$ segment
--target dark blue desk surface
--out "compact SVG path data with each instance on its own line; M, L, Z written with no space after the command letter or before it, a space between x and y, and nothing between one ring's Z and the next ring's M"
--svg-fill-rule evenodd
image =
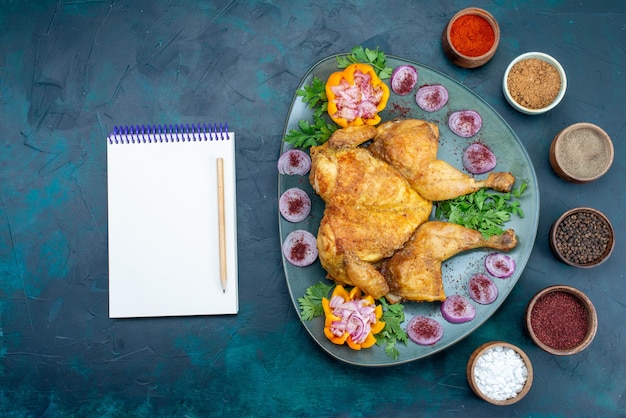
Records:
M611 1L411 2L403 1L311 2L82 1L0 2L0 7L0 345L0 412L17 416L350 416L484 416L491 414L534 416L626 416L626 354L625 346L626 289L622 267L626 254L620 239L610 260L594 270L577 270L555 260L546 241L550 225L565 209L586 204L606 212L620 234L624 231L625 84L626 4ZM453 77L481 95L511 124L531 155L541 187L541 219L533 253L524 274L500 311L474 334L444 352L421 361L386 369L355 368L335 361L320 350L306 334L289 299L281 262L277 222L277 160L285 118L298 82L315 61L360 44L428 64ZM114 125L145 123L189 123L226 121L237 134L237 165L240 295L240 312L237 316L116 320L108 319L107 236L105 137ZM522 323L526 303L537 290L554 283L568 283L586 292L596 304L600 324L594 344L582 354L560 358L544 353L530 342ZM522 346L535 364L535 383L525 399L511 407L495 407L479 400L468 387L464 371L468 357L479 344L498 338ZM501 94L501 77L509 61L519 53L536 50L557 56L568 72L569 88L562 105L544 116L528 117L509 108ZM614 139L616 160L608 175L589 185L571 185L557 178L548 164L549 142L558 130L579 120L600 124ZM473 71L456 68L443 57L439 33L455 11L469 5L487 8L500 21L502 36L499 51L489 64Z

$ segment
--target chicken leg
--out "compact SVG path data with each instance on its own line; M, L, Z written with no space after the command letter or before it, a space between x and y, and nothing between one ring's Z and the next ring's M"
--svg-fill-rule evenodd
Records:
M389 284L390 292L388 299L393 302L403 299L415 301L442 301L446 299L442 278L442 262L459 253L467 250L479 248L491 248L502 251L508 251L514 248L518 242L514 230L507 230L501 235L497 235L485 239L479 231L448 222L431 221L423 224L410 239L402 250L397 251L393 256L384 262L381 272Z
M450 199L474 192L485 187L491 188L501 192L507 192L511 190L515 180L514 176L510 173L496 172L490 173L486 179L478 180L464 173L445 161L437 159L437 155L439 134L437 125L421 120L406 119L387 122L380 125L369 149L373 155L387 162L401 172L415 190L423 197L432 201L440 201Z

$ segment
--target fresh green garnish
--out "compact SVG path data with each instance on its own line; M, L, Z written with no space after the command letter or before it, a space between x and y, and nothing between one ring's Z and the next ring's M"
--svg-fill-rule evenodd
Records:
M507 193L499 193L482 189L467 195L436 203L435 218L444 219L450 222L462 225L468 228L475 229L481 232L485 238L504 233L503 225L510 220L512 215L516 215L523 219L524 215L520 205L519 199L527 187L527 182L523 181L520 186Z
M381 332L376 335L376 344L379 345L385 344L385 351L388 356L396 360L400 354L396 346L397 343L402 343L406 345L408 338L406 331L400 326L405 320L404 309L404 305L399 303L393 304L388 304L383 297L379 301L383 307L383 313L381 319L381 321L385 322L385 326Z
M318 282L318 283L308 288L304 297L298 298L298 300L300 307L301 316L303 320L310 320L316 317L323 315L322 299L329 296L330 291L334 286L334 284L326 284L322 282Z
M393 68L387 66L386 59L386 54L381 51L380 52L378 47L374 50L373 50L359 46L352 48L351 53L346 55L345 57L341 56L337 56L337 64L340 69L345 68L354 63L363 63L372 65L380 79L389 79L393 71Z
M326 142L333 132L338 128L335 124L327 123L323 116L327 109L328 100L325 91L325 85L318 77L313 77L311 84L305 85L295 93L314 111L313 118L313 124L306 120L300 120L298 124L299 129L292 129L285 136L284 141L291 144L296 148L306 149L310 147L320 145Z
M321 116L327 109L328 101L325 90L325 84L317 77L313 77L312 81L310 85L304 85L302 89L300 89L295 93L302 98L303 102L307 103L310 108L314 109L314 116Z
M293 145L294 147L304 149L325 143L337 128L336 125L327 123L323 117L319 116L314 116L314 123L312 124L305 120L300 120L298 124L300 130L293 129L288 132L284 139L284 141Z

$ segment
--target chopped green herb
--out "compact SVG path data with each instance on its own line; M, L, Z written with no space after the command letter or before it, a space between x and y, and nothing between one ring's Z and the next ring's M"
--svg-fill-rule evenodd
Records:
M294 147L304 149L325 143L337 128L336 125L327 123L321 116L314 116L314 123L312 124L305 120L300 120L298 124L300 130L293 129L288 132L284 139L284 141L293 145Z
M297 96L300 96L304 102L308 104L310 108L314 109L314 116L321 116L327 109L327 105L328 101L325 90L325 84L317 77L313 77L312 81L310 85L304 85L302 89L300 89L296 92Z
M408 339L408 335L401 325L405 320L404 309L404 305L399 303L393 304L386 303L386 299L382 298L378 300L383 305L383 314L381 318L381 321L385 322L385 326L381 332L376 335L376 344L379 345L385 344L385 351L388 356L394 359L397 359L400 353L396 346L397 343L402 343L406 345Z
M298 298L298 301L300 306L301 318L304 320L310 320L316 317L323 315L322 299L329 296L331 290L334 286L334 284L327 284L319 281L318 283L308 288L304 297Z
M380 79L389 79L393 71L393 68L387 66L385 53L379 51L378 47L374 50L358 46L351 49L351 53L346 55L345 57L341 56L337 56L337 64L340 69L345 68L354 63L363 63L372 65Z
M511 214L523 218L524 214L519 201L511 198L519 199L527 187L527 182L523 181L520 186L508 193L499 193L482 189L467 195L436 203L435 217L443 220L462 225L468 228L475 229L481 232L485 238L504 233L503 225L511 219Z

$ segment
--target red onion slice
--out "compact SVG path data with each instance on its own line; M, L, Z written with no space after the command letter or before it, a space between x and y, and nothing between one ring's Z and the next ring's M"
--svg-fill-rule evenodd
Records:
M316 236L305 230L295 230L288 235L285 240L282 247L283 254L288 261L295 266L304 267L313 263L318 258L318 252L316 244Z
M473 174L482 174L494 169L497 163L496 155L486 146L480 143L473 143L464 151L463 158L463 167L469 172Z
M311 200L308 194L300 188L295 187L286 190L281 196L279 202L279 209L282 216L289 222L299 222L307 218L311 210Z
M515 260L509 256L501 253L492 253L487 255L484 262L486 268L489 273L495 277L500 278L508 278L514 273L516 266Z
M418 73L414 66L408 65L401 65L396 67L392 73L390 82L392 91L397 94L402 96L407 95L412 91L417 82L418 78Z
M311 165L311 159L307 153L301 150L295 149L290 149L281 155L278 160L277 167L280 174L291 175L305 175L310 171Z
M434 112L440 110L448 101L448 91L443 85L437 84L432 85L426 85L421 87L416 94L416 102L419 107L425 111L430 112Z
M481 304L491 304L497 299L498 293L498 289L494 282L486 275L482 273L477 273L471 277L468 283L468 292L471 299Z
M443 316L446 320L452 323L462 323L470 321L475 318L476 312L475 307L466 298L461 295L455 294L457 295L448 296L444 302L442 303L440 308Z
M451 114L449 118L448 123L450 130L458 136L467 138L475 135L482 128L482 119L478 112L471 110L461 110Z
M408 335L411 340L420 345L429 346L434 344L442 338L443 334L443 328L440 323L434 319L424 316L417 316L412 318L407 325L406 330Z

